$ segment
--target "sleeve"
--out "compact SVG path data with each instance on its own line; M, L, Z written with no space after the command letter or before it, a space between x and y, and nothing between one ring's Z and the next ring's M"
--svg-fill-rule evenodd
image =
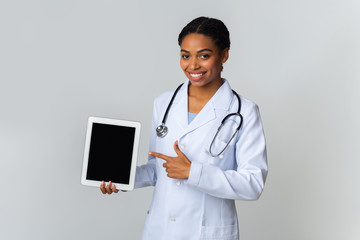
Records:
M251 200L257 200L260 196L262 192L268 172L267 161L266 146L264 134L259 111L257 105L255 103L244 116L244 122L239 134L235 147L235 158L237 165L237 169L224 171L218 167L210 164L204 164L197 162L192 162L189 178L186 183L206 193L216 197L228 199Z
M156 171L156 162L155 157L149 156L148 161L145 165L137 166L136 171L134 188L138 188L150 186L155 186L157 178ZM156 109L154 104L152 120L151 129L150 143L150 147L149 149L150 151L154 151L156 142L156 121L155 119L157 115Z

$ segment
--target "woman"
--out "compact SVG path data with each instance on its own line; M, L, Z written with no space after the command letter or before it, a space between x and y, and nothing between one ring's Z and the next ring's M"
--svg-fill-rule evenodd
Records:
M147 164L137 168L135 187L155 186L153 198L146 220L143 239L155 240L194 239L239 239L237 216L234 199L253 200L258 199L263 189L267 174L267 165L265 139L257 105L233 92L227 80L221 78L222 69L229 56L230 43L228 30L220 20L199 16L182 29L178 39L181 50L180 64L188 80L176 92L170 91L159 96L154 104L149 160ZM118 192L110 182L106 187L103 182L100 190L104 193ZM161 133L163 118L168 129L165 136ZM224 122L222 129L217 133L218 128L225 117L233 112ZM174 98L171 104L168 103Z

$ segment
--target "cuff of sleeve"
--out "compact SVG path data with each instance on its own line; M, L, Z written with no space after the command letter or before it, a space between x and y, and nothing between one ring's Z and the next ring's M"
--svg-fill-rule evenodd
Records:
M197 186L199 183L203 165L197 162L192 162L188 179L187 179L186 183L190 185Z

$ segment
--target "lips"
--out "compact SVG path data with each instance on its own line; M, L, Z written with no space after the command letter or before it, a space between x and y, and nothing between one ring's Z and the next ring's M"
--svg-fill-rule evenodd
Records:
M203 75L203 73L195 74L191 74L190 72L191 77L195 78L199 77Z
M206 72L188 72L191 79L191 80L195 81L199 80L204 76Z

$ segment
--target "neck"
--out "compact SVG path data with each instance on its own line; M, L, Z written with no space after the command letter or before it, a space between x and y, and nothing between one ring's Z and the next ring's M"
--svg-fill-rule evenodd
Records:
M222 79L220 77L219 80L215 81L213 81L210 83L204 86L198 87L190 84L189 87L188 91L189 97L195 97L199 99L206 100L208 101L217 91L221 86L223 83Z

